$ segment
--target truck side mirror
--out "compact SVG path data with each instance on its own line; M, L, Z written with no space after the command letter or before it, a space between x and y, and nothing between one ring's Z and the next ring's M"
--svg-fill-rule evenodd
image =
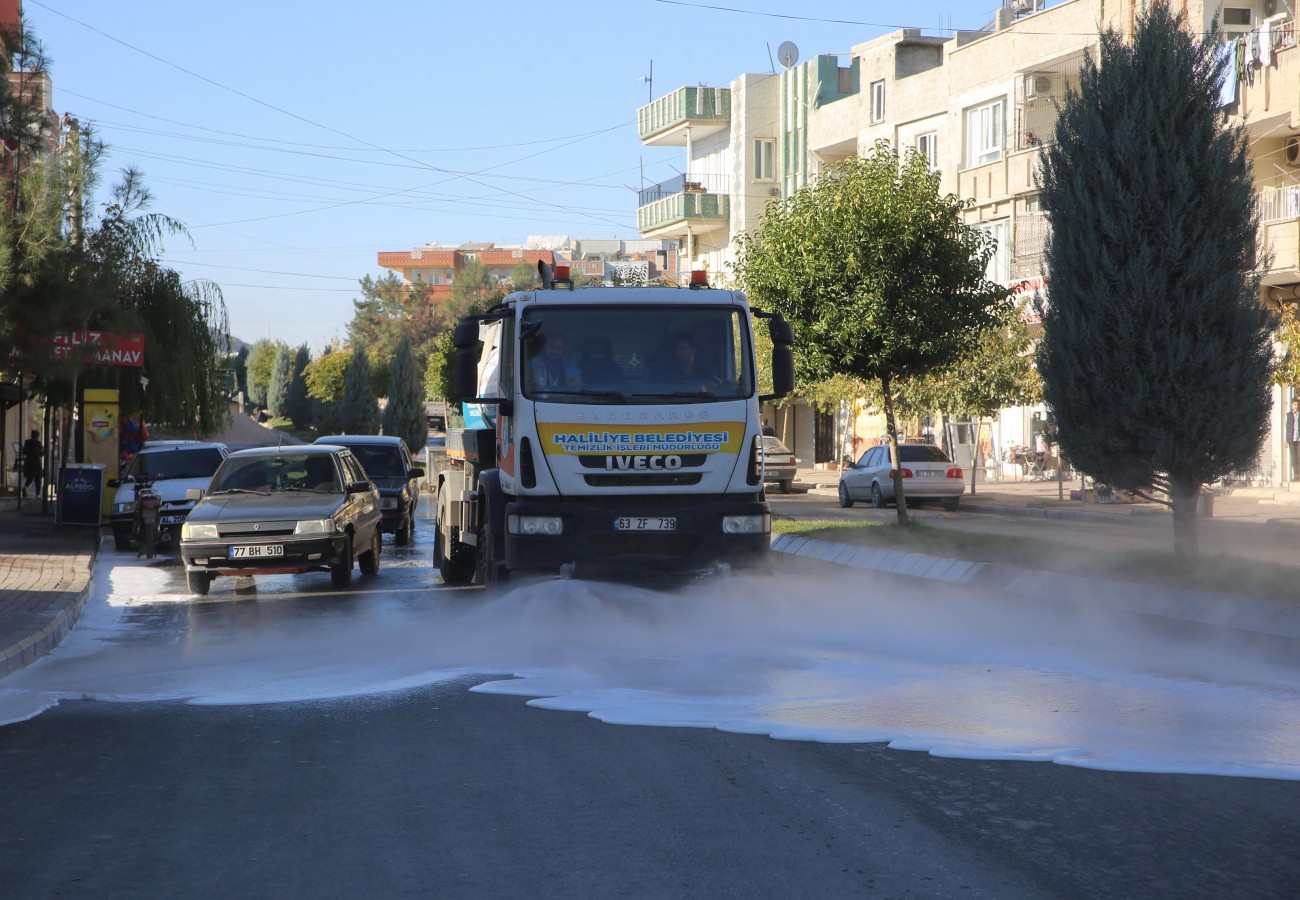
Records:
M774 399L782 397L794 391L794 367L793 352L788 344L774 343L772 353L773 394L761 399Z
M478 392L478 353L476 349L466 348L458 351L454 360L453 377L454 390L459 397L476 397Z
M479 323L475 320L464 320L457 325L453 333L453 345L462 350L475 347L479 341Z
M793 333L791 327L787 321L779 315L773 315L768 321L768 327L769 335L774 344L788 346L794 343Z

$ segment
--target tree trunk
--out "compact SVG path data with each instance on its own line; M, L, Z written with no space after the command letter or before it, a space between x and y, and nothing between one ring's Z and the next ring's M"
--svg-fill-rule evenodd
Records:
M910 523L907 509L900 463L897 432L890 378L882 375L881 383L890 453L891 465L898 524L906 526Z
M1198 503L1201 485L1176 478L1170 478L1170 500L1172 508L1174 536L1174 551L1180 561L1189 562L1196 560L1199 553L1198 530Z

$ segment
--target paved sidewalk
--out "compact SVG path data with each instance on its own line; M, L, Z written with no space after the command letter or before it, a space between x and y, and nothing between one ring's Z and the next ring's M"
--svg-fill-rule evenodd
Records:
M29 663L52 650L75 624L90 589L92 568L99 541L98 529L74 526L56 527L53 502L43 515L39 499L24 499L22 511L16 509L17 500L11 495L0 498L0 677Z

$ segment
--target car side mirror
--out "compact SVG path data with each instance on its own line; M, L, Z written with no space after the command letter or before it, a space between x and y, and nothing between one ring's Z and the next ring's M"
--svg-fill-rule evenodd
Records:
M186 491L186 499L196 501L201 500L204 495L204 490L201 488L188 488Z
M353 494L369 492L372 488L371 484L366 481L356 481L348 484L347 489L347 494Z
M421 478L425 476L425 469L417 466L409 469L407 474L408 479Z

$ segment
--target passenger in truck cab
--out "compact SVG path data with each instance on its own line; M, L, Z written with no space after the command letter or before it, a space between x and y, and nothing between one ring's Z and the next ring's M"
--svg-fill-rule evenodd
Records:
M580 387L582 383L582 373L578 367L566 361L566 340L563 334L554 333L545 335L543 351L529 362L529 369L532 388L538 390L572 387Z
M678 331L671 334L668 340L672 355L664 368L663 379L674 385L689 390L709 390L718 385L718 378L715 372L698 358L698 346L692 334L686 331Z

